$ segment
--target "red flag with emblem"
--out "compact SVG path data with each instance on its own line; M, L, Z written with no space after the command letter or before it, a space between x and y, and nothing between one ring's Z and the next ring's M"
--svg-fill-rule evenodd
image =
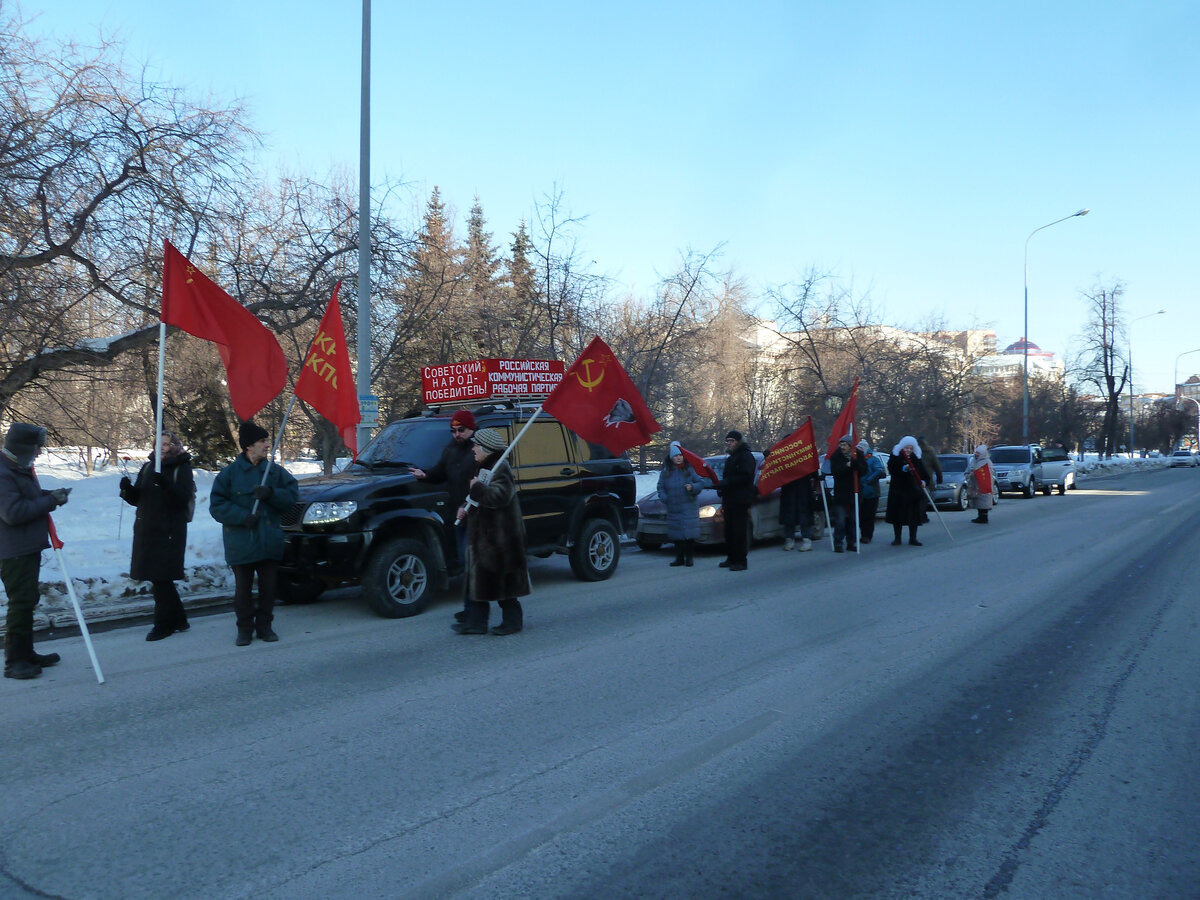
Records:
M599 444L618 455L632 447L648 443L652 434L662 430L630 378L607 345L597 335L568 370L561 381L542 404L542 408L590 443Z
M827 456L831 456L837 448L838 444L842 437L850 434L852 447L855 443L854 436L854 421L856 413L858 398L859 378L856 376L849 398L834 424L832 432L827 445Z
M336 426L342 439L353 455L357 456L357 426L361 419L356 386L350 366L350 359L338 299L340 280L334 288L331 300L321 322L294 389L295 395L307 403Z
M816 472L819 466L815 440L815 432L810 416L805 423L790 434L773 445L767 453L759 474L758 489L761 496L765 496L776 488Z
M164 240L163 296L161 320L199 338L215 343L227 373L227 382L234 411L243 420L249 420L279 394L287 381L287 363L276 338L256 317L195 267L168 241Z

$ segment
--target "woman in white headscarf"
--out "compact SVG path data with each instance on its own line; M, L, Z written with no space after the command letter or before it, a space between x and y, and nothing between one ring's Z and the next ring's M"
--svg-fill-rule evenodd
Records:
M987 445L980 444L975 450L973 457L969 462L965 480L969 505L977 510L977 517L969 521L980 524L987 524L989 511L994 505L993 487L994 483L993 472Z
M893 526L894 534L893 547L902 544L903 527L908 526L910 546L922 546L917 538L917 532L927 500L924 486L930 479L921 459L922 451L915 437L905 435L894 448L888 462L890 481L885 520Z

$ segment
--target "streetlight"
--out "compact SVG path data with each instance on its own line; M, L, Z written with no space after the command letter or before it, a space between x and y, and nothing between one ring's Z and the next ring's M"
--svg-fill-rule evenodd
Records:
M1130 321L1129 333L1127 337L1130 393L1129 407L1130 413L1130 459L1134 458L1135 447L1134 442L1134 397L1132 351L1132 325L1138 321L1165 313L1166 309L1161 309L1155 312L1142 316Z
M1174 393L1179 394L1178 369L1178 365L1179 361L1183 356L1200 352L1200 348L1182 352L1176 356L1173 380Z
M1029 234L1025 243L1024 290L1024 325L1023 404L1022 429L1022 443L1028 445L1029 441L1029 405L1028 382L1029 369L1028 356L1029 333L1028 322L1028 253L1030 240L1037 232L1071 218L1084 216L1088 214L1091 209L1083 208L1072 214L1037 228Z
M1180 399L1192 402L1197 405L1197 442L1200 443L1200 402L1194 398L1185 396L1180 398Z

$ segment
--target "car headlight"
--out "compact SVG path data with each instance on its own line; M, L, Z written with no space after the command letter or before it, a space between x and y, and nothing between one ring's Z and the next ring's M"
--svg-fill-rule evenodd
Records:
M705 505L699 509L698 514L700 518L705 519L714 517L718 511L718 507L713 505Z
M302 520L303 524L328 524L344 520L357 511L357 501L342 501L340 502L319 502L311 504L305 512Z
M1029 467L1022 466L1012 469L1010 474L1013 476L1018 476L1018 477L1027 475L1030 471Z

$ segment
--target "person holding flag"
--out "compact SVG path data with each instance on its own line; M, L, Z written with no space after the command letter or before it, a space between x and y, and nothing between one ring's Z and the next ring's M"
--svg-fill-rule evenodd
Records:
M260 640L273 643L279 639L272 626L279 567L285 547L280 515L299 501L297 480L280 465L270 465L269 457L271 446L268 431L248 420L239 426L238 438L242 453L218 475L211 491L210 514L224 526L222 530L225 557L235 576L234 604L237 627L236 646L249 646L255 633ZM258 577L258 599L256 604L251 595L256 572Z
M867 474L867 466L861 455L857 455L851 444L851 437L848 433L840 439L835 450L829 458L834 485L832 514L834 531L834 552L841 553L845 550L857 552L856 533L855 502L859 479Z
M667 510L667 536L675 544L676 556L670 567L694 566L694 544L699 536L700 525L697 496L705 487L714 487L717 479L702 459L684 449L678 441L672 441L657 484L657 494Z
M917 532L927 500L925 486L928 476L921 460L922 452L915 437L905 436L894 447L887 466L890 477L890 485L885 520L893 526L894 534L893 546L901 546L903 529L908 526L910 546L923 546L917 538Z
M58 653L39 654L34 651L33 630L33 612L40 598L38 585L42 550L50 548L50 511L68 502L69 488L42 490L33 469L33 462L45 444L46 432L43 427L17 421L8 430L0 456L0 574L8 599L5 640L4 677L25 680L39 677L43 669L61 661Z
M985 444L980 444L976 448L968 466L966 477L967 493L970 506L977 510L977 516L971 522L977 524L988 524L990 511L994 504L993 481L993 472L988 449Z

